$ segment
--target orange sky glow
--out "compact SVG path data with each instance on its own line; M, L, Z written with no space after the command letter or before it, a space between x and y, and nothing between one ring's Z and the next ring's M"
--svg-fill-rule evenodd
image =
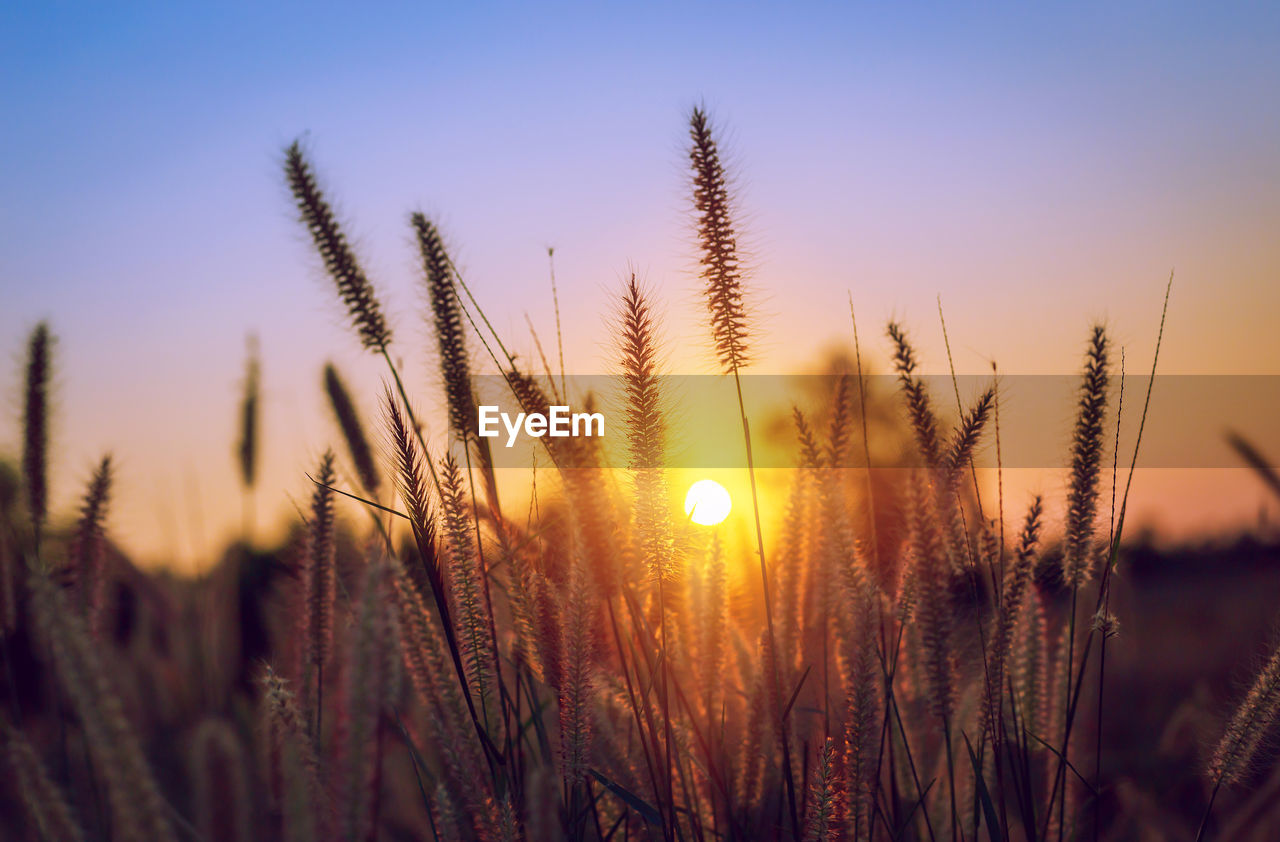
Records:
M1060 13L1022 9L993 23L958 11L925 21L883 12L702 9L671 26L676 9L454 12L439 20L375 13L357 22L319 11L293 28L284 13L256 11L235 18L178 10L73 16L35 9L0 12L0 104L12 118L0 141L8 166L0 179L0 340L9 355L0 382L9 413L0 429L0 455L19 453L22 342L36 322L47 317L57 338L52 504L67 519L97 457L110 450L119 466L109 534L143 563L198 571L240 532L242 505L233 453L246 335L259 336L263 369L261 482L256 494L260 541L277 536L310 491L304 474L338 437L321 388L321 366L333 360L356 392L367 423L376 422L386 366L362 351L293 214L279 168L284 145L301 135L394 322L396 355L433 438L443 440L443 412L407 213L420 208L437 217L460 268L495 327L522 360L537 360L528 321L550 352L556 341L546 247L554 246L567 370L580 376L612 371L611 316L623 280L634 270L659 302L671 374L715 373L698 293L684 154L688 108L705 101L725 138L750 267L757 374L815 373L834 350L852 353L851 294L867 368L888 373L887 320L908 326L928 374L948 372L937 309L940 297L958 374L1075 374L1092 321L1104 320L1131 376L1150 372L1166 282L1175 273L1159 367L1163 374L1280 376L1280 56L1280 13L1233 16L1191 4L1156 15L1112 4ZM1213 467L1140 469L1133 483L1131 522L1174 539L1220 533L1280 519L1255 476L1233 464L1221 433L1234 428L1280 459L1274 407L1172 405L1156 392L1147 435L1184 435L1162 446L1207 449ZM1003 478L1010 523L1035 489L1062 504L1062 472L1014 467ZM1020 407L1012 397L1003 423L1049 425L1068 443L1071 409ZM1136 430L1141 394L1125 394L1124 464ZM739 529L741 478L725 479L737 505L726 529ZM418 48L431 27L445 34L436 51ZM528 471L512 468L505 477L517 497ZM698 33L718 24L722 36L708 48ZM786 483L769 480L766 502L776 502ZM787 406L756 406L757 423ZM984 494L995 495L995 472L984 471ZM678 477L680 500L697 471Z

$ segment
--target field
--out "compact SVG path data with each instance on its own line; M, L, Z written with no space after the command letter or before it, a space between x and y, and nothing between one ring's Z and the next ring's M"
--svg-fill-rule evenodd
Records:
M1120 448L1120 424L1142 431L1149 393L1120 392L1118 350L1104 325L1081 325L1082 356L1065 500L1021 499L978 477L976 452L1001 453L999 372L970 400L928 387L908 325L863 326L811 402L785 416L786 481L760 460L764 420L747 412L759 337L750 274L737 246L737 206L712 123L694 108L687 135L691 231L726 415L711 432L734 448L731 482L746 536L716 526L715 496L683 498L668 435L680 409L667 389L663 329L648 290L633 277L619 285L612 321L619 399L605 411L622 453L583 437L541 437L537 475L500 465L502 440L477 436L479 378L498 379L508 407L545 415L553 405L594 412L598 398L554 366L555 344L533 366L508 354L426 215L411 216L427 319L433 327L450 435L432 441L418 420L426 402L396 368L402 346L301 145L290 145L279 161L299 219L363 348L386 363L385 390L377 406L358 406L332 365L324 379L340 438L310 471L297 527L280 547L252 541L260 400L255 351L247 365L237 454L245 493L245 538L199 577L135 568L110 539L113 463L103 458L72 521L48 511L55 358L50 326L38 325L26 343L22 451L0 477L0 721L4 748L0 832L14 840L778 839L861 840L1273 839L1280 830L1280 773L1269 749L1280 710L1280 654L1266 650L1280 586L1279 546L1271 536L1160 549L1124 529L1134 453ZM890 349L896 393L870 392L863 362L870 341ZM895 453L893 470L869 469L872 451ZM1154 382L1159 345L1147 357Z

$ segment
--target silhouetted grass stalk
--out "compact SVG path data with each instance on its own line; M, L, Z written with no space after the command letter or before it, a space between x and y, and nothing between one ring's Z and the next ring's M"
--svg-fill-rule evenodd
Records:
M748 361L748 331L736 234L731 216L728 182L706 113L700 108L694 108L690 118L692 144L690 152L693 174L694 196L702 270L715 350L723 369L733 376L742 426L752 498L753 515L769 644L775 651L777 642L759 506L759 499L749 421L745 409L739 369ZM782 746L789 815L793 834L799 831L790 743L786 729L782 727ZM774 696L781 696L780 679L776 672L770 676Z
M39 560L43 529L48 515L48 465L51 362L53 341L47 323L41 321L33 330L28 341L25 374L23 429L23 475L25 495L33 532L36 556Z

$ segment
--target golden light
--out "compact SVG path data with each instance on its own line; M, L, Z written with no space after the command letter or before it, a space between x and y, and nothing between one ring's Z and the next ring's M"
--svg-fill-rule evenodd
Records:
M714 480L704 479L693 483L686 495L684 507L686 515L696 524L710 526L721 523L729 514L732 506L731 498L727 490Z

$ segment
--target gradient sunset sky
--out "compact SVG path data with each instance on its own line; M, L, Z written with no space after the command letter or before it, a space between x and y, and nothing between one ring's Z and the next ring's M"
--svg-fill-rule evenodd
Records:
M554 335L545 248L554 245L570 371L608 371L608 313L621 278L634 268L663 300L676 370L714 372L701 321L685 177L686 118L693 104L705 103L725 134L752 262L764 371L802 371L850 333L846 292L852 290L868 355L884 370L883 323L893 316L910 325L930 371L946 370L936 306L941 295L959 370L1066 374L1077 370L1090 321L1104 318L1136 373L1148 369L1166 280L1177 271L1160 369L1175 374L1280 374L1280 8L1273 4L1023 4L967 10L881 5L707 3L303 5L197 11L184 4L139 4L127 10L75 3L6 3L0 13L0 260L3 420L0 453L18 452L22 345L33 324L46 317L58 338L53 504L69 513L96 457L110 449L120 465L111 534L142 558L191 566L238 529L240 506L233 455L246 335L260 336L264 375L262 523L291 516L316 455L336 437L319 384L322 363L332 358L356 386L370 421L384 369L362 353L296 219L279 171L283 147L301 135L392 317L407 375L430 407L435 379L407 213L419 208L438 218L463 272L500 332L524 355L532 354L526 313L545 340ZM1186 530L1255 518L1262 491L1243 471L1205 471L1138 484L1139 516ZM1217 419L1265 441L1276 416Z

